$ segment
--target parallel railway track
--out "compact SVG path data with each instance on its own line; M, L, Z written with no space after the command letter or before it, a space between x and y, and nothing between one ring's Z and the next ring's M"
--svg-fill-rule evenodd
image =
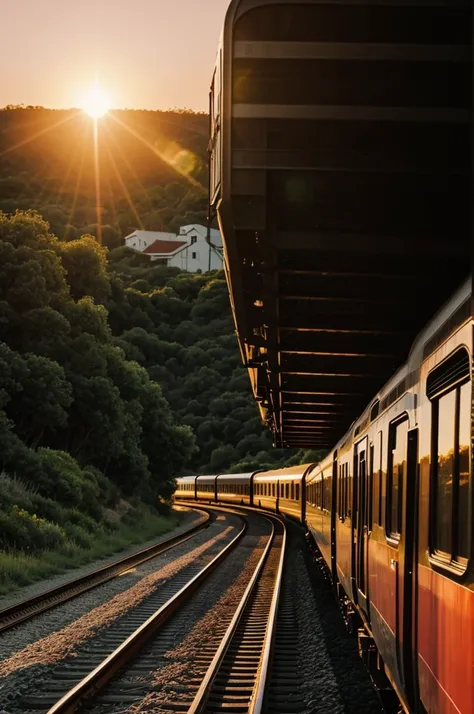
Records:
M199 659L199 676L185 687L186 694L174 701L161 700L158 712L187 712L191 714L216 714L220 712L243 712L257 714L263 711L265 689L269 680L272 649L274 642L286 544L286 528L281 520L272 516L258 516L260 531L252 531L261 535L263 521L268 539L234 614L222 619L216 640L211 647L204 648ZM37 695L24 697L24 711L34 710L56 714L67 714L97 707L97 711L117 711L116 706L122 711L142 698L147 690L146 683L141 694L130 680L129 671L153 671L153 652L173 647L169 630L176 618L163 630L163 625L189 603L193 607L192 595L217 568L247 532L247 518L240 531L211 562L197 572L197 567L193 562L191 570L166 584L123 618L119 627L112 627L97 644L89 647L87 656L79 656L77 663L64 667L60 665L54 679Z
M184 543L209 524L211 517L207 511L205 518L182 533L128 556L73 580L9 607L0 611L0 634L40 614L72 599L94 588L107 582L132 568L136 567L178 545Z

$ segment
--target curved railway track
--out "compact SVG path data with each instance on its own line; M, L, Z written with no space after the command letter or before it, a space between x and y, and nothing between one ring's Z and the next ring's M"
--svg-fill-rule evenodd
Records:
M0 634L42 613L68 601L122 574L131 568L136 567L176 546L185 542L191 538L197 533L208 526L212 516L205 508L195 509L204 511L206 517L197 524L192 526L181 533L123 558L117 560L109 565L100 568L45 592L4 609L0 611Z
M283 522L278 519L272 519L273 525L272 534L229 626L187 714L214 714L220 712L247 712L251 714L259 714L262 710L276 623L286 545L286 530Z
M202 653L200 681L192 685L184 699L172 702L162 701L158 711L187 712L191 714L213 714L219 712L245 712L257 714L263 711L265 688L269 678L271 654L275 636L286 543L286 529L283 521L276 517L258 515L260 530L264 522L267 542L237 607L224 623L214 647ZM177 578L146 600L137 611L131 611L120 628L111 628L108 647L103 640L87 660L81 658L74 667L76 672L67 669L54 680L51 690L24 700L25 710L46 711L50 714L67 714L97 707L102 711L106 701L120 704L120 710L138 699L127 683L127 671L141 667L150 668L150 643L160 646L161 631L165 622L192 601L192 595L218 567L246 533L249 517L258 520L253 516L239 514L245 519L240 532L203 568ZM63 696L54 693L66 690L67 683L74 681L73 685ZM165 629L162 635L165 648L169 639ZM114 680L113 689L106 686ZM83 675L78 683L78 672Z

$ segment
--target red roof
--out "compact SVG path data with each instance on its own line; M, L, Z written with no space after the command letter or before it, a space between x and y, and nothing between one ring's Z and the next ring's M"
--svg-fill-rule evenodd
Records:
M171 253L175 251L179 248L186 245L186 242L176 241L156 240L142 252L148 254L162 254Z

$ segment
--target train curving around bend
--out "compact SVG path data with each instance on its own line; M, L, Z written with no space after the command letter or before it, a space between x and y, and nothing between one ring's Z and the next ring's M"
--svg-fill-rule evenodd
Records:
M435 714L472 714L474 710L474 582L472 452L472 382L473 324L471 309L471 284L468 280L417 336L407 360L378 393L322 462L273 471L228 475L188 476L178 479L176 499L240 504L276 510L305 524L320 550L348 615L356 612L364 625L359 631L361 647L371 668L383 668L407 712Z

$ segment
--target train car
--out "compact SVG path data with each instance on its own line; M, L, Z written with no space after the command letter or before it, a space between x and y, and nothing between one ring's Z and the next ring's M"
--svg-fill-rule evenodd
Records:
M176 490L174 494L174 498L178 500L196 500L196 482L197 476L193 475L194 476L187 476L181 477L176 479Z
M196 479L196 500L203 500L208 502L213 501L217 501L217 475L199 475Z
M470 303L472 286L467 281L421 332L412 347L408 361L393 376L324 461L311 469L307 476L307 523L348 604L359 612L369 637L383 659L385 670L406 711L445 714L467 714L474 711L474 615L472 443L472 381L473 323Z
M473 443L473 402L472 379L473 333L471 281L466 281L416 338L407 361L378 392L361 415L321 463L250 474L178 478L177 497L188 498L194 487L196 499L240 501L265 509L281 512L306 524L327 563L349 617L357 611L364 627L359 631L362 651L377 651L381 659L365 658L369 666L383 664L383 670L397 693L406 712L421 714L472 714L474 710L474 614Z
M241 474L219 474L217 478L217 500L224 503L232 503L245 505L249 506L253 505L253 500L252 496L253 488L253 482L256 472L252 472Z
M330 458L324 465L318 464L311 466L308 470L306 476L306 524L309 531L313 536L334 578L336 576L335 563L335 510L333 500L333 463Z
M254 505L286 514L304 523L304 510L305 506L304 487L305 475L311 465L306 464L287 468L266 471L257 474L254 479L254 492L253 497Z

